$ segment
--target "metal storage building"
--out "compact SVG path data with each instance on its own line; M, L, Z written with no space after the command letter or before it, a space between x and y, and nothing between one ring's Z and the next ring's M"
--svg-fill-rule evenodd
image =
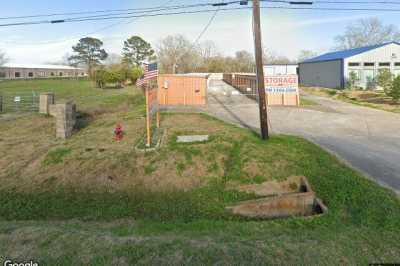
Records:
M300 84L306 86L312 86L332 88L344 88L351 72L355 72L357 79L356 86L364 88L373 88L375 79L378 74L380 69L389 69L395 75L400 75L400 43L394 42L387 43L376 45L329 53L304 61L299 64L299 76Z

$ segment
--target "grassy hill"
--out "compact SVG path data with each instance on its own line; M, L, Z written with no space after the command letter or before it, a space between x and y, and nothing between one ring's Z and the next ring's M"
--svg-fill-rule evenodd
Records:
M253 132L223 122L203 114L162 114L162 125L166 132L164 144L157 152L139 153L133 147L144 135L144 106L141 92L132 87L121 90L101 90L92 88L88 81L25 81L0 83L0 91L35 89L43 91L53 89L58 98L75 99L82 114L81 129L70 139L66 141L54 139L54 119L36 114L0 122L0 262L8 257L21 261L33 259L48 265L72 265L193 264L364 264L376 262L397 262L400 257L400 201L396 195L370 181L315 145L300 138L289 136L273 136L269 142L262 142ZM228 204L255 196L226 189L236 184L258 183L268 180L281 180L292 175L306 175L318 196L328 205L329 212L322 217L264 221L233 218L226 213L224 207ZM210 142L198 144L178 144L175 139L178 134L210 134ZM117 123L121 123L125 132L123 142L113 141L113 129Z

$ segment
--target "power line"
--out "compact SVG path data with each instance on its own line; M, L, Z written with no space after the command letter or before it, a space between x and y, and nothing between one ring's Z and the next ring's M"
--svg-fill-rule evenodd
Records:
M108 15L114 15L135 14L155 12L198 7L217 6L224 6L241 3L247 1L231 1L229 2L213 2L203 3L188 5L160 6L139 8L119 9L98 10L92 11L67 12L59 13L40 14L19 16L0 17L0 20L22 19L29 18L51 17L58 16L62 16L90 14L103 14L101 15L96 15L91 17L100 17ZM400 5L400 2L390 1L339 1L319 0L311 1L306 3L315 4L371 4ZM290 4L303 3L296 0L291 1L289 0L260 0L260 2L279 3L285 3Z
M0 17L0 20L23 19L26 18L32 18L49 17L60 16L79 15L88 14L111 13L110 15L126 14L143 13L155 12L168 10L193 8L197 7L218 6L222 6L240 3L242 1L232 1L228 2L212 2L195 4L187 5L178 5L168 6L164 5L152 7L140 8L119 9L99 10L91 11L69 12L61 13L39 14L32 15L18 16ZM101 14L97 16L102 16ZM102 15L108 15L104 14Z
M208 22L203 30L199 35L194 42L194 44L195 46L198 42L206 32L211 25L214 20L215 19L217 14L219 10L220 9L217 9L210 19L209 22Z
M71 37L60 40L56 40L40 42L36 42L33 44L39 45L46 44L61 43L73 40L78 38L82 38L86 36L89 36L96 33L112 28L119 25L125 24L127 25L132 23L136 21L141 18L136 18L129 20L124 22L124 21L117 22L98 29L94 31L83 34L76 35L75 37ZM160 7L164 7L176 1L177 0L168 0ZM13 42L1 41L4 43L12 43L16 44ZM32 43L25 43L22 45L32 45Z
M310 1L310 4L356 4L375 5L379 5L383 4L390 5L400 5L400 2L386 1L375 1L371 2L359 1L337 1L321 0L318 0L314 1ZM292 0L294 1L284 0L260 0L261 2L276 3L295 4L300 1Z
M218 10L223 11L246 10L251 9L251 7L239 7L237 8L206 9L189 11L169 12L150 14L135 15L121 16L106 16L93 18L87 17L68 18L64 19L54 20L30 21L13 23L0 24L0 27L21 26L43 24L48 24L69 23L74 22L95 21L108 20L119 19L136 18L153 17L164 16L177 15L190 14L207 13L214 12ZM332 11L364 11L387 12L400 12L400 9L394 9L366 8L337 8L315 7L295 7L273 6L263 6L262 9L272 9L295 10L309 10Z

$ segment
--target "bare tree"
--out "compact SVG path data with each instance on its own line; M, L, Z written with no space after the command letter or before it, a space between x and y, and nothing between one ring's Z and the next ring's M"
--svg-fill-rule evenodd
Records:
M184 36L180 35L175 35L173 36L169 36L165 38L160 41L157 47L157 56L159 60L160 66L161 71L165 73L186 73L195 71L197 66L199 65L199 60L201 60L201 56L198 47L194 47Z
M306 60L317 56L317 53L314 52L310 50L301 50L298 56L298 62L301 62Z
M264 48L263 58L264 64L287 64L292 63L294 62L285 56L280 55L275 52L268 49Z
M371 45L374 45L392 41L400 41L400 32L398 28L394 25L385 25L377 18L368 18L366 19L361 19L354 23L347 25L346 29L344 34L336 36L335 39L336 45L335 49L338 50L348 49Z
M6 56L6 54L1 51L0 52L0 66L1 66L8 62L9 60Z
M235 71L240 72L247 73L251 73L255 72L255 60L254 55L248 52L248 51L243 50L235 53L236 69Z

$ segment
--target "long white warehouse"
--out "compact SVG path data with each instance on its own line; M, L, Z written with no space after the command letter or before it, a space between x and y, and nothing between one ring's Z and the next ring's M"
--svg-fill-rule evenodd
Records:
M311 86L333 88L344 88L349 78L351 72L354 72L356 77L356 86L366 89L375 87L375 79L378 74L380 69L389 69L395 76L400 75L400 43L394 42L382 44L329 53L304 61L299 64L299 76L300 84L306 86Z

